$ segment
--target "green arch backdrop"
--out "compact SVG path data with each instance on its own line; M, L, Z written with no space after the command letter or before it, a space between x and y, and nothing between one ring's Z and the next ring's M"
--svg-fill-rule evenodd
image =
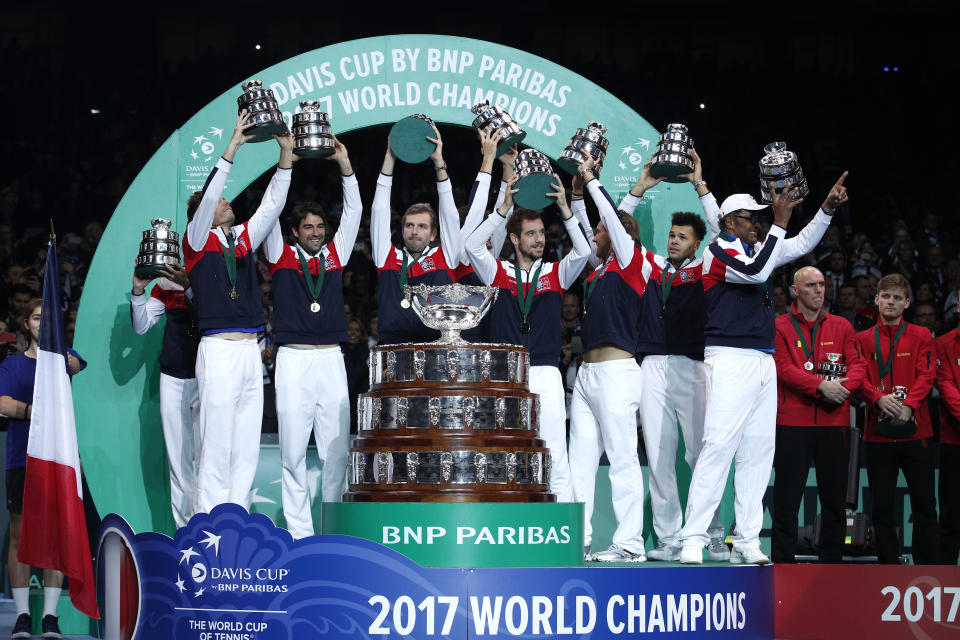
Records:
M81 302L75 336L77 348L89 361L88 371L74 381L78 436L84 472L101 514L118 512L138 531L173 532L167 470L160 423L158 396L160 330L141 337L132 332L129 316L130 280L141 234L153 216L171 218L181 233L186 224L185 203L191 193L200 188L227 141L235 118L241 78L172 134L138 174L110 219L90 268ZM609 149L602 179L615 199L627 192L655 146L659 133L634 110L594 83L545 59L505 46L466 38L432 35L395 35L344 42L305 53L250 75L273 89L288 121L302 99L318 99L338 134L395 121L413 113L426 113L439 123L469 127L474 117L469 108L484 97L503 105L528 133L525 143L556 159L576 129L595 119L608 126ZM696 194L688 184L662 184L648 192L636 213L644 238L654 245L665 239L672 210L700 211ZM225 196L231 199L276 162L275 144L245 145L226 185ZM374 181L373 175L358 178Z

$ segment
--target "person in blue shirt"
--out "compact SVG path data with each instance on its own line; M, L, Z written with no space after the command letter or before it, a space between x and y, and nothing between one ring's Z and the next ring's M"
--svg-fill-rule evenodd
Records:
M21 520L24 507L23 498L28 443L36 370L42 300L34 297L30 302L18 328L30 344L23 353L6 358L0 365L0 413L9 418L6 446L7 453L6 470L7 506L10 518L10 540L8 560L10 582L18 617L11 638L31 638L31 617L29 611L29 584L31 567L17 560ZM62 572L45 568L43 573L44 593L44 605L42 629L44 638L60 638L60 633L56 614L63 578ZM86 363L73 349L68 349L67 362L70 375L74 375L86 367Z

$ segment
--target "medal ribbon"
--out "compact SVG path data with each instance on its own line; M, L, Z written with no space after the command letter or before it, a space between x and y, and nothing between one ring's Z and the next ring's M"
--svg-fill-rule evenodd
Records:
M232 289L235 289L236 279L236 255L235 238L232 231L227 235L228 249L225 255L225 259L229 282L230 282Z
M672 288L672 284L679 271L676 269L671 272L663 279L662 294L662 303L661 314L665 314L668 299Z
M322 251L316 256L320 259L317 277L315 281L309 269L309 264L302 251L296 251L299 257L307 287L315 303L318 300L323 284L325 272L325 260L323 260L323 255Z
M401 298L406 299L405 288L408 278L408 267L411 266L409 260L409 255L405 249L401 249L403 256L402 264L399 276L400 278L400 284Z
M584 291L584 309L586 309L589 299L598 281L602 278L609 263L609 259L602 266L597 274L592 280L588 280L585 284Z
M882 359L880 333L879 326L875 326L874 330L875 346L875 358L878 364L879 375L881 383L892 367L893 360L895 353L896 346L905 330L907 325L906 321L902 323L900 328L896 333L891 344L889 354L885 363Z
M805 337L802 332L801 327L792 311L788 311L790 319L804 353L808 361L812 362L813 356L813 350L816 345L816 337L819 329L820 321L822 317L822 310L818 315L811 330L811 343L808 344Z
M522 322L527 322L527 317L529 313L535 293L536 286L543 264L541 260L541 264L536 269L526 291L524 291L520 268L514 263L517 295L517 302L522 318Z

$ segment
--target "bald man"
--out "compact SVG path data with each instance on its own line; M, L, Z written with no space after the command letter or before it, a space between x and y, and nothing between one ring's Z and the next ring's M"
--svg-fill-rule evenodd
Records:
M821 535L817 551L821 562L838 562L842 560L845 532L845 500L851 391L858 388L867 371L852 325L842 317L823 311L826 290L824 273L814 267L804 267L795 273L791 291L795 300L786 313L777 318L774 359L776 365L778 390L773 517L771 548L774 563L790 563L795 561L798 527L798 512L811 461L814 465L821 508ZM821 365L834 361L846 365L846 373L839 377L825 376Z

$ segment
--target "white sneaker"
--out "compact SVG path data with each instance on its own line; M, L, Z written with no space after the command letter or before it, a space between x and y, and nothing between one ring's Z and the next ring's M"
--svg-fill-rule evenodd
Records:
M645 562L647 559L644 552L634 553L616 544L611 544L607 550L596 553L592 555L592 561L597 562L630 562L634 563Z
M584 562L592 561L593 555L591 552L591 544L584 544Z
M679 555L679 562L683 564L702 564L703 561L702 546L695 543L689 543L683 545Z
M711 538L707 548L708 550L708 559L711 561L718 562L730 560L731 556L729 548L722 538Z
M733 550L730 554L729 560L730 564L746 564L765 565L770 563L770 559L758 549L754 548L750 548L742 551Z
M661 541L655 549L652 549L646 553L648 560L661 561L675 561L679 558L682 547L681 546L668 543Z

